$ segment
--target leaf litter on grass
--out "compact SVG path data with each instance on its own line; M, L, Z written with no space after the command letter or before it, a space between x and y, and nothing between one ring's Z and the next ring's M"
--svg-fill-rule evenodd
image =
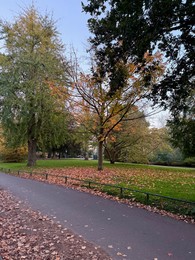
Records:
M165 210L158 210L155 206L143 205L136 202L133 192L128 192L127 196L131 199L123 199L119 198L119 190L112 191L113 188L106 189L101 187L97 187L92 183L93 189L87 189L88 184L80 181L74 180L75 179L98 182L98 183L115 185L134 189L138 189L142 191L156 193L166 196L189 200L193 197L195 202L195 178L193 178L195 175L193 172L184 172L178 171L171 172L163 170L136 168L113 168L105 167L103 171L99 171L94 167L68 167L64 168L44 168L38 170L44 175L38 175L34 172L31 178L37 179L43 181L46 179L45 174L48 174L47 182L52 183L69 186L76 189L113 199L119 202L132 203L140 207L145 208L151 211L160 212L164 215L168 214L177 218L174 214L166 212ZM188 219L188 217L179 215L179 219ZM68 179L66 184L65 177L66 176L73 178L73 179ZM22 174L23 177L29 178L29 174ZM108 192L113 195L106 194ZM194 222L193 219L189 221Z
M78 179L83 180L90 180L96 182L117 185L124 184L122 185L131 188L135 188L146 191L151 192L155 192L164 195L169 196L168 191L174 191L175 196L180 195L181 191L185 185L185 189L182 195L186 197L179 198L188 200L189 190L193 197L195 202L195 178L193 178L195 174L191 173L182 172L172 172L149 169L145 169L133 168L129 169L121 168L109 169L111 168L105 168L102 172L98 171L93 167L88 167L84 168L80 167L68 167L70 168L47 169L47 173L55 176L49 177L51 181L57 177L56 182L64 182L63 178L62 180L57 180L59 176L67 176Z

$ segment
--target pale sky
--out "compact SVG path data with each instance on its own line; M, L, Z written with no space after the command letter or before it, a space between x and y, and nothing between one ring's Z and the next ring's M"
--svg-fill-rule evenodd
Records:
M64 44L68 45L72 45L78 51L78 55L84 58L86 54L86 49L88 45L89 47L87 40L89 36L89 31L87 25L87 19L89 18L82 10L81 4L81 0L21 0L0 0L0 19L8 21L13 21L14 17L18 15L23 9L34 3L34 4L43 15L47 12L52 13L54 19L57 23L57 28L61 35L61 38ZM88 0L82 0L85 4Z
M37 8L43 16L47 12L53 14L53 18L57 23L56 25L59 33L61 34L61 38L64 44L68 46L72 45L77 52L77 54L81 63L81 67L85 70L89 69L86 50L89 46L88 42L87 40L90 34L87 25L87 21L89 16L82 11L81 2L87 3L87 0L0 0L0 19L8 21L13 21L14 17L19 15L23 11L21 10L26 8L33 3ZM151 126L155 126L161 127L166 123L167 113L161 113L154 116L149 119Z

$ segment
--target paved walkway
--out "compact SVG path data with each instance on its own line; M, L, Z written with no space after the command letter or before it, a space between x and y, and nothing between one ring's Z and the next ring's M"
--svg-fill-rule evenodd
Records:
M148 211L112 201L96 196L74 190L68 188L27 179L24 179L0 173L0 187L8 190L14 195L21 200L27 201L32 208L46 214L51 217L56 217L56 220L60 221L63 226L69 228L76 233L83 236L87 240L97 245L99 245L115 259L140 260L164 260L168 259L181 260L195 260L195 225L175 220L171 218L162 216Z

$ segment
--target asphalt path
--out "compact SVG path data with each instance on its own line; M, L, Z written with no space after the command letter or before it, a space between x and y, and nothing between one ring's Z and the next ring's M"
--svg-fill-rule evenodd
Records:
M123 204L69 188L28 179L25 179L0 173L0 187L9 191L20 200L27 202L31 208L56 219L56 221L60 221L63 226L82 236L87 240L102 247L113 259L142 260L173 260L195 260L195 225L176 220L169 217L150 212L146 210Z

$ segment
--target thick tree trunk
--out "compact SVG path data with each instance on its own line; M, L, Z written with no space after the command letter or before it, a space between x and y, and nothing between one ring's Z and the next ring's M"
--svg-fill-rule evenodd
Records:
M98 144L98 169L99 171L103 170L103 141L100 141Z
M36 149L37 143L35 139L29 139L28 142L28 159L27 166L30 166L31 167L36 165Z

